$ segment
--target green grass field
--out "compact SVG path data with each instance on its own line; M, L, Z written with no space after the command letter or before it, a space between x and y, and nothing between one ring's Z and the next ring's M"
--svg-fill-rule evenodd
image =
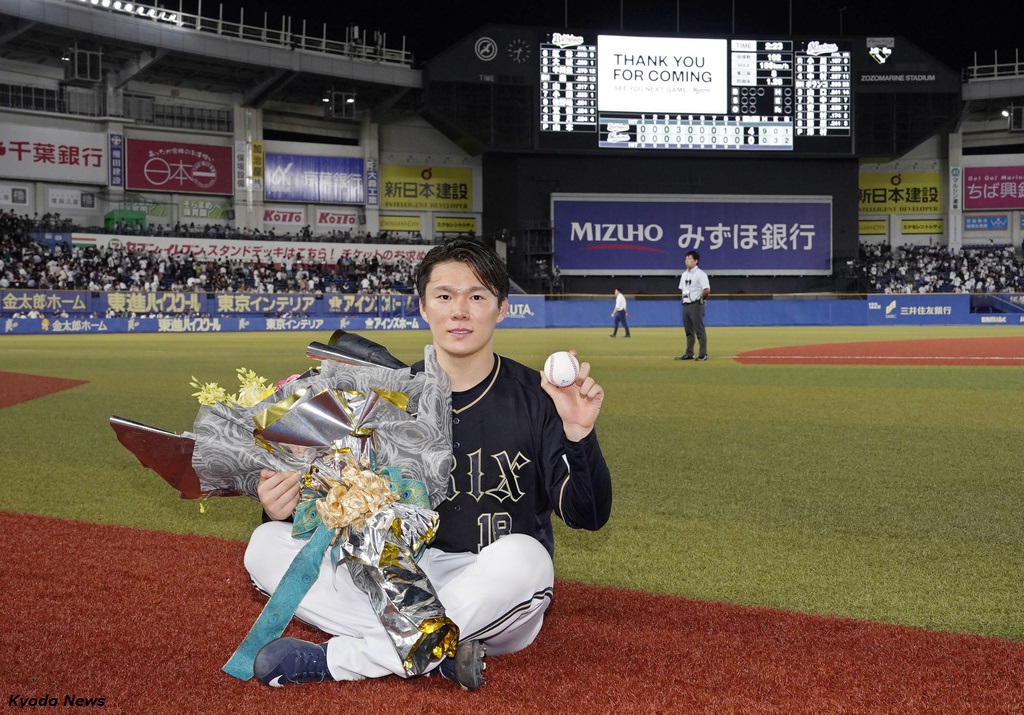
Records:
M682 350L682 329L636 329L631 340L610 340L606 329L500 331L497 350L538 369L552 350L576 348L608 393L598 429L616 483L611 523L597 534L559 528L556 564L558 578L713 600L836 615L1024 640L1024 483L1022 439L1024 371L1017 367L739 365L728 356L763 347L826 342L1023 335L1020 328L711 328L709 362L701 364L672 361ZM235 388L234 368L244 366L274 380L309 367L304 346L329 335L308 333L242 334L0 337L0 370L89 381L86 385L0 410L0 434L5 442L0 509L244 540L258 520L258 505L246 499L213 499L203 515L197 502L185 501L118 444L106 420L112 413L178 432L188 430L197 408L188 385L192 376ZM365 335L385 344L407 363L419 358L430 335L419 331Z

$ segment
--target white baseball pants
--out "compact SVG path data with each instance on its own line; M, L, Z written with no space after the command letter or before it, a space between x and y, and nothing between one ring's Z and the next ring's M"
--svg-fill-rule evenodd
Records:
M516 652L531 644L539 632L552 595L554 574L552 560L540 542L526 535L510 534L482 549L480 553L448 553L428 548L418 563L431 581L447 614L460 628L460 640L478 639L486 644L488 656ZM326 661L335 680L356 680L390 675L406 676L400 659L364 592L355 586L344 563L333 569L328 551L324 557L319 575L297 609L295 617L333 636L328 644ZM257 587L272 594L292 561L306 542L292 537L290 522L265 522L251 536L243 561Z

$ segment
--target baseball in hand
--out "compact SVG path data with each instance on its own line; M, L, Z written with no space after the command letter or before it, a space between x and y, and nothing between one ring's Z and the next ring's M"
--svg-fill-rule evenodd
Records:
M544 373L549 382L560 388L569 386L575 382L580 370L579 361L568 351L559 351L550 355L545 362Z

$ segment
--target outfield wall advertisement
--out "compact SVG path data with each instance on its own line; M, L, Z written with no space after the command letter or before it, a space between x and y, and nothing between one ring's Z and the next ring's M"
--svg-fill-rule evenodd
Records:
M929 325L968 324L971 313L971 296L967 294L935 294L927 295L905 294L894 295L878 294L867 298L867 324Z
M0 290L0 333L183 332L212 332L246 330L313 330L342 328L371 330L412 329L428 328L419 313L418 297L411 295L326 294L282 293L277 294L169 292L110 292L23 290ZM510 296L507 316L500 328L543 328L546 324L544 296ZM119 317L107 317L108 311Z
M93 294L86 292L0 290L0 334L159 332L207 332L305 330L388 330L427 329L413 296L274 294L136 293ZM910 295L873 295L863 299L741 299L719 298L708 301L706 319L709 327L916 325L1024 325L1024 295ZM544 296L511 295L508 315L499 328L609 328L607 300L579 299L546 300ZM678 299L631 300L630 327L681 327L682 311ZM105 318L104 305L125 317Z
M832 271L832 213L831 196L708 196L552 194L551 206L554 261L561 273L571 275L677 275L684 269L684 254L693 249L701 254L700 266L710 275L829 275Z

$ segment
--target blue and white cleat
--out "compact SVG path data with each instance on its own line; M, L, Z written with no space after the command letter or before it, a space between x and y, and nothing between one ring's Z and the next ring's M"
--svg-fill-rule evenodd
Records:
M263 683L272 687L281 687L287 684L318 682L332 679L327 664L326 643L317 644L294 638L286 637L273 640L261 648L254 661L254 676Z

